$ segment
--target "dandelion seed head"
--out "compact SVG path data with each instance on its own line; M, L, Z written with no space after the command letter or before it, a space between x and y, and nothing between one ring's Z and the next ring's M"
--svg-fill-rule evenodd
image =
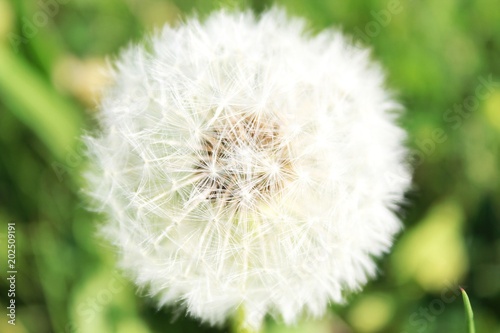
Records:
M352 44L339 32L328 30L317 35L307 34L303 20L289 18L282 10L275 8L257 17L249 12L215 12L204 21L191 19L174 28L167 27L151 38L147 46L131 46L122 53L113 70L114 84L105 94L100 107L100 133L86 138L92 169L87 173L88 191L98 211L105 213L107 220L102 227L103 235L118 248L121 267L142 287L146 287L163 304L184 305L190 314L212 324L222 323L240 308L244 309L247 326L258 328L267 313L292 324L303 313L320 316L329 302L344 302L346 293L358 290L377 272L373 259L388 251L401 224L395 213L410 182L410 173L405 163L404 132L395 122L399 107L385 87L383 72L370 58L367 51Z

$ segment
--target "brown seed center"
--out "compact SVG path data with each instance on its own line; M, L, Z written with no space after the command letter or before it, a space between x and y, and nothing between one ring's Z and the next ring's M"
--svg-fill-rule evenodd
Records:
M195 166L200 179L195 185L197 194L201 198L222 206L233 205L239 206L250 205L262 200L268 200L270 196L279 194L292 171L289 150L281 138L279 124L275 121L271 121L253 116L246 116L239 118L226 118L212 125L210 130L206 131L202 137L199 154L199 160Z

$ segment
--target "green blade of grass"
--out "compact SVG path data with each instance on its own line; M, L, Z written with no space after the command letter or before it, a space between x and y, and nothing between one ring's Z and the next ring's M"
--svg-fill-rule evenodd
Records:
M468 333L475 333L475 329L473 315L473 311L467 294L463 288L460 288L461 290L462 295L466 312L467 317Z
M33 130L40 139L51 151L57 159L62 160L75 145L80 134L80 128L82 124L82 118L80 112L55 91L31 66L28 62L16 55L5 46L0 43L0 97L12 107L8 108L23 122Z
M245 324L246 314L244 309L241 305L237 310L237 311L233 319L232 332L237 333L259 333L263 332L261 330L257 331L254 330L248 327L247 328Z

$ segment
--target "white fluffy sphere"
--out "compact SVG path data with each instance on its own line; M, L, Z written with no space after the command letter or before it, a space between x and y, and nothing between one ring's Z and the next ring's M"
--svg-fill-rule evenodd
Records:
M321 315L329 302L342 302L346 292L359 289L377 271L373 258L387 251L401 225L395 212L410 182L410 173L405 163L404 132L395 122L398 105L384 87L384 77L380 68L370 60L368 51L353 45L339 32L330 30L314 35L306 33L303 20L289 18L276 7L256 18L252 13L216 12L203 21L192 19L175 28L166 27L145 46L130 47L122 53L113 73L114 85L105 94L100 107L101 133L86 139L93 168L87 175L90 195L108 218L102 229L106 237L117 247L122 268L132 276L137 284L146 288L164 304L181 304L193 315L214 324L223 322L239 308L244 310L247 325L257 329L267 313L291 323L302 313Z

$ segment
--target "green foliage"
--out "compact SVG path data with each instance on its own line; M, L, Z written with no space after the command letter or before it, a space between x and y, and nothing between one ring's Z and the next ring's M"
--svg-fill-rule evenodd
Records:
M388 82L407 109L401 120L408 132L415 170L414 187L404 211L405 231L399 236L393 251L380 261L381 276L361 293L351 296L348 306L334 306L324 320L304 321L291 329L269 318L266 332L379 332L398 333L465 332L459 285L466 285L475 308L475 326L479 332L500 332L500 118L500 12L494 0L465 1L451 0L435 1L395 0L347 1L313 0L230 0L220 1L198 0L0 0L0 195L1 245L6 238L8 222L16 221L17 253L17 325L10 327L3 318L0 322L1 332L225 332L231 327L213 328L202 325L173 308L158 310L153 302L117 272L112 249L95 234L100 218L86 211L86 203L80 194L83 157L78 138L85 131L92 130L99 90L106 82L100 71L108 56L113 57L123 47L166 23L173 24L189 13L205 14L220 7L263 9L275 3L286 7L289 12L307 18L313 31L336 26L364 45L372 45L374 57L381 60L388 73ZM5 309L9 298L2 291L0 305ZM2 244L0 263L7 263L6 251ZM1 288L6 291L5 271L1 271Z

